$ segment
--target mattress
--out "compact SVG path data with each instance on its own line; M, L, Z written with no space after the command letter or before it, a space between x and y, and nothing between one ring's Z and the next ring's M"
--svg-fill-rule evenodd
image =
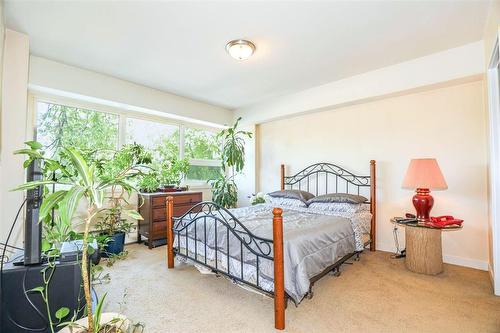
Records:
M365 242L366 228L371 218L370 212L358 212L348 217L324 212L311 211L306 208L283 207L284 247L285 291L298 304L310 289L310 279L346 255L363 249ZM272 246L265 242L253 242L242 233L242 238L249 246L242 246L240 241L220 223L208 217L202 222L193 223L186 227L179 237L175 237L174 245L181 253L238 278L251 283L266 291L273 292L273 261L253 254L257 253L272 256ZM230 211L253 235L272 240L272 206L264 204L255 206L235 209ZM191 219L187 218L177 224L176 230ZM226 214L223 218L228 219L231 225L231 217Z

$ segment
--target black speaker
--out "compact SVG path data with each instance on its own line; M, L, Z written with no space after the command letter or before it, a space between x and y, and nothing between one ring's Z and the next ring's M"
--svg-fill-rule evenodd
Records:
M24 244L25 248L24 257L24 265L32 265L41 263L41 253L42 231L42 223L39 222L39 209L42 202L43 186L38 187L27 191L26 216L24 230ZM41 160L34 160L29 166L27 170L27 181L42 180L43 177L41 169Z
M50 333L50 327L47 315L46 306L39 292L27 292L34 287L44 286L41 271L48 265L44 264L25 266L21 265L16 266L11 263L6 263L1 277L2 292L0 310L0 333L24 333L29 332ZM53 319L57 322L54 315L59 308L66 307L70 309L70 315L63 320L69 320L75 312L79 319L83 314L83 309L85 305L80 266L79 262L57 262L48 289L50 309Z

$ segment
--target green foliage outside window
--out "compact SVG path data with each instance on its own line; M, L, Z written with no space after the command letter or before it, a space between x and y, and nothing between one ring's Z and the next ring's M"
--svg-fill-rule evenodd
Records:
M75 147L83 151L112 151L116 150L118 143L118 125L119 117L113 114L98 112L90 110L54 104L39 103L39 107L45 108L39 114L37 130L37 140L42 143L46 151L54 156L58 155L62 147Z
M185 128L185 157L192 159L216 160L220 159L220 151L222 144L221 138L218 138L216 133L213 133L202 130L190 128Z
M110 155L105 157L110 157L118 147L119 129L119 116L107 113L67 106L40 102L38 103L37 140L42 143L49 156L56 157L63 146L79 148L83 154L99 151L99 154ZM184 153L185 159L179 159L180 153L180 132L178 128L171 132L172 125L164 125L170 127L170 132L157 136L146 143L141 143L150 149L153 160L151 166L157 170L157 179L153 179L154 174L147 180L149 189L153 187L156 182L162 183L167 182L174 184L179 182L178 176L180 170L181 176L185 173L188 180L203 180L214 179L221 171L221 167L206 165L193 165L186 167L188 159L207 160L217 160L221 158L221 138L209 131L193 128L185 128L184 135ZM127 142L134 143L136 138L132 130L127 133ZM140 132L140 126L134 129ZM93 156L98 159L104 156ZM141 125L137 122L131 125ZM172 165L172 169L167 168Z

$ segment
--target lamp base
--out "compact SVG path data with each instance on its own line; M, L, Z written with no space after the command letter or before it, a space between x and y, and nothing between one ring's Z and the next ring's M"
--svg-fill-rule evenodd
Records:
M416 216L419 221L430 221L430 212L432 208L434 203L434 199L430 194L430 190L426 189L418 188L415 195L414 195L412 200L414 206L416 210Z

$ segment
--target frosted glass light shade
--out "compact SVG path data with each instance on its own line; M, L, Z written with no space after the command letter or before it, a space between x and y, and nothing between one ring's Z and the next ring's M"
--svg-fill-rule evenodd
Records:
M426 158L424 159L413 159L411 160L403 182L402 187L406 189L416 189L418 188L436 190L444 190L448 188L447 184L437 162L437 160L432 158Z
M245 40L234 40L229 42L226 46L226 50L230 56L237 60L245 60L249 58L254 52L255 50L255 46L252 42Z

